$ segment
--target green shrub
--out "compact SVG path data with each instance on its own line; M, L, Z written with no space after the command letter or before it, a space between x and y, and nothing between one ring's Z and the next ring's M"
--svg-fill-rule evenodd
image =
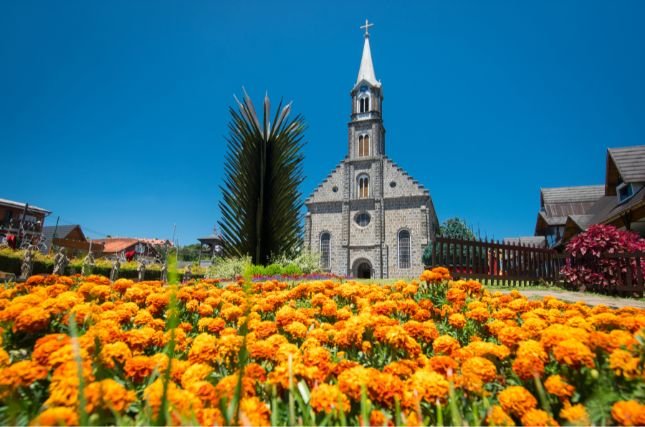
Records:
M302 250L297 253L292 255L284 254L279 255L273 258L272 263L280 265L283 269L287 269L290 271L296 271L293 273L282 273L285 274L300 274L298 273L308 274L321 271L320 266L320 254L309 251ZM293 266L297 267L298 270L293 270Z
M213 264L208 271L207 276L212 278L231 279L244 274L251 267L251 259L250 255L245 257L216 258Z

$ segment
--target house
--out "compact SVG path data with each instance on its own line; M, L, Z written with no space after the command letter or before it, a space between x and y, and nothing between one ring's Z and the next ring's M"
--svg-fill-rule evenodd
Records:
M586 215L572 215L567 218L563 235L563 243L578 233L587 229L592 224L609 224L619 228L633 231L645 237L645 145L637 146L618 148L611 148L607 150L606 159L605 185L603 186L603 194L589 210Z
M542 236L546 239L548 247L553 247L562 241L565 232L565 228L568 218L572 217L584 222L591 213L592 208L598 200L604 196L605 187L601 185L591 185L589 186L558 187L556 188L542 188L540 191L540 209L538 213L535 229L535 236Z
M609 224L621 229L631 230L645 237L645 145L609 149L606 153L605 185L551 188L541 188L541 206L536 223L535 236L545 236L549 247L563 247L571 238L595 224Z
M50 252L54 246L59 247L63 247L67 249L68 254L77 255L91 251L95 254L101 254L104 246L96 241L89 241L83 232L80 225L76 224L74 225L67 225L47 226L43 228L44 244L44 252Z
M103 255L108 257L123 254L129 260L133 258L135 254L141 257L152 258L159 258L161 254L157 247L166 245L172 246L171 242L167 240L141 238L113 237L103 239L98 239L93 241L103 245Z
M6 242L9 236L24 236L30 239L37 239L41 234L45 219L52 212L45 209L26 203L4 199L0 199L0 242Z

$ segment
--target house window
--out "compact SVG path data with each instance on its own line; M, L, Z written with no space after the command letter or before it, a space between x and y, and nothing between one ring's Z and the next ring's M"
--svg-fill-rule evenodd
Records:
M359 157L362 157L369 156L370 152L369 135L362 135L360 136L359 137L359 146L358 144Z
M369 197L369 177L366 175L361 175L358 179L358 198L365 198Z
M329 232L325 232L321 234L320 241L321 265L322 269L330 269L330 241L331 237Z
M619 202L623 202L627 200L633 196L633 187L631 183L622 183L617 186L617 193L619 201Z
M399 268L404 269L410 268L410 261L411 243L410 232L407 230L400 230L398 237L398 250L399 264Z

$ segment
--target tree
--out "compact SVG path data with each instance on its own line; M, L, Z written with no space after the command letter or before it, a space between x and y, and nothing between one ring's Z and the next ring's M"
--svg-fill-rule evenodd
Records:
M445 237L467 240L471 240L475 239L475 235L471 229L466 223L465 221L457 217L455 217L446 220L440 227L440 236Z
M475 235L471 228L467 225L465 221L457 217L454 217L446 220L441 224L439 234L440 236L450 238L465 240L475 240ZM430 244L425 249L422 258L423 261L426 266L430 265L432 261L432 245ZM454 249L455 248L451 248L451 254ZM472 251L469 256L473 256Z
M264 100L262 122L258 118L253 103L245 92L243 102L236 100L240 111L230 108L231 117L224 170L225 174L224 183L221 187L222 199L220 203L221 217L219 224L225 244L224 248L226 255L239 257L250 255L254 264L267 265L271 255L292 251L298 246L301 236L300 210L303 206L299 186L303 180L303 156L302 152L305 123L301 115L288 119L292 104L285 105L279 104L272 124L270 120L270 102L267 95Z

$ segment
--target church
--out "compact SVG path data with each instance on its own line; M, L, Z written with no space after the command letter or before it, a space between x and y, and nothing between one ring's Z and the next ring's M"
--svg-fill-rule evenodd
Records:
M376 79L371 53L368 29L371 25L366 20L363 52L356 82L350 93L352 101L351 119L348 125L348 151L345 157L317 188L305 202L306 209L305 226L305 245L309 250L320 253L322 269L331 273L359 278L399 278L419 276L423 269L422 255L426 246L439 230L438 220L429 191L407 173L386 155L385 131L383 123L383 90L381 82Z

